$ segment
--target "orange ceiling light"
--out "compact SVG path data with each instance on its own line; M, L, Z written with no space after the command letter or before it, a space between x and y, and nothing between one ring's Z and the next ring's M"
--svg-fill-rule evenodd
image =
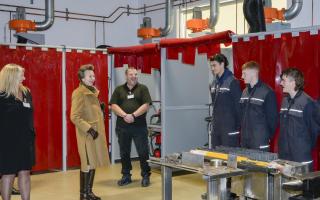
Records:
M14 19L14 20L9 21L9 25L10 29L15 30L17 33L31 31L35 31L36 29L36 25L33 21L29 20Z
M139 28L137 31L138 38L139 37L145 39L143 40L147 39L150 39L156 37L160 37L161 33L161 31L160 30L155 28L143 27L144 28Z
M284 17L285 10L284 8L280 10L276 9L278 8L265 7L264 10L265 18L265 22L267 23L271 23L275 20L279 20L283 21L285 20Z
M187 21L186 24L187 29L192 30L193 33L200 32L208 28L209 20L207 19L191 19Z

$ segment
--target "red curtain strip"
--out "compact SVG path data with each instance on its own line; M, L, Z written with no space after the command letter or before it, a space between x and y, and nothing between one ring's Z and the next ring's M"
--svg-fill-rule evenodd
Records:
M318 99L320 95L320 81L318 72L320 68L320 34L310 35L310 32L300 32L298 37L293 37L291 33L282 34L280 38L276 38L272 35L267 35L264 40L260 40L256 37L251 37L249 41L244 41L241 39L237 42L233 43L233 53L235 72L236 77L241 78L241 66L246 62L252 60L257 61L262 66L260 74L260 78L274 89L277 95L278 107L280 107L282 98L282 88L280 85L280 75L283 70L289 67L294 67L299 68L303 72L305 79L305 92L315 99ZM313 153L314 163L315 169L319 169L319 164L318 160L320 144L318 140L318 144ZM277 152L277 144L279 132L277 132L271 144L273 152Z
M114 54L114 67L121 67L125 64L127 64L131 67L138 69L143 73L151 74L151 70L152 68L160 70L161 63L161 59L160 50L157 44L153 43L151 44L147 44L135 46L127 47L114 47L108 48L108 53L110 54Z
M62 53L56 51L56 49L41 50L41 48L32 48L32 50L28 50L24 47L16 47L16 49L11 49L7 46L0 46L0 70L5 64L12 63L18 64L25 68L26 86L30 88L33 97L34 111L34 121L36 136L36 164L32 171L39 171L61 169L62 167L62 95L61 87L62 81L61 77L62 61Z
M182 53L182 63L194 65L195 61L196 48L199 54L206 53L208 58L213 55L220 52L220 44L223 43L227 46L231 44L231 37L230 37L233 32L229 31L225 31L195 38L181 39L161 39L159 44L154 43L135 46L125 47L118 47L108 48L108 54L114 54L114 68L121 67L125 64L135 68L140 69L142 73L151 73L151 68L160 69L161 63L161 55L160 48L167 48L167 59L179 60L179 53Z
M93 64L95 68L95 73L96 81L95 85L98 89L100 91L99 100L107 105L108 105L108 68L107 55L101 52L91 53L88 51L78 52L75 50L70 51L72 52L67 52L66 57L66 69L67 103L67 159L68 157L67 164L68 168L76 167L80 166L80 160L78 154L76 135L74 126L70 119L71 100L71 96L74 89L78 87L79 81L77 73L80 66L84 64ZM107 141L109 141L109 136L108 109L106 105L106 115L105 126Z
M195 38L171 39L160 39L160 48L167 48L167 59L178 60L179 56L178 57L179 53L182 53L182 62L186 64L195 65L195 53L197 48L199 54L206 53L208 58L213 55L220 52L220 44L223 43L227 46L231 44L231 35L234 33L230 31L225 31L221 32L203 36Z

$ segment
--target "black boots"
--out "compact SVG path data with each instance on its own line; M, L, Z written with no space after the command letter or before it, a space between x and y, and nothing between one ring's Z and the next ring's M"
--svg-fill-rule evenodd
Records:
M95 170L90 170L89 173L89 181L88 194L91 199L92 200L101 200L101 198L95 195L92 191L93 185L95 174Z
M94 194L92 191L93 183L95 174L95 170L91 170L88 172L84 172L80 171L80 200L101 200L101 198L94 195Z
M80 200L92 200L89 197L88 190L89 186L88 188L89 182L89 175L88 177L89 173L88 172L84 172L80 171Z

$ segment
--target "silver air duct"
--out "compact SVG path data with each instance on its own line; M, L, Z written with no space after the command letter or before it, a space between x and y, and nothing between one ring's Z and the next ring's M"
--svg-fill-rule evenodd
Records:
M284 16L284 17L286 20L290 20L296 17L300 12L302 8L303 4L303 0L292 0L292 4L290 8L285 11Z
M210 15L209 28L214 28L217 23L219 14L219 0L210 0Z
M162 38L163 36L167 36L171 31L173 26L173 16L172 12L173 4L173 0L167 0L166 5L166 11L165 9L166 15L165 22L165 26L164 28L160 28Z
M48 29L53 25L54 21L54 0L45 0L45 20L40 22L35 22L36 26L36 31L43 31Z

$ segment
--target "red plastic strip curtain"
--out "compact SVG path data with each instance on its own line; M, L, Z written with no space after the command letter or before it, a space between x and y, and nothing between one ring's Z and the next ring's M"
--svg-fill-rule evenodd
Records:
M197 48L199 54L206 53L208 58L213 55L220 52L220 44L223 43L227 46L230 45L231 41L230 35L233 33L230 31L224 31L226 32L221 32L213 34L203 36L195 38L181 39L160 39L160 48L167 48L167 59L178 60L179 56L178 57L179 53L182 53L182 62L186 64L195 65L195 53Z
M78 52L75 50L70 51L72 52L67 52L66 59L66 74L67 96L67 159L67 168L76 167L80 166L80 161L78 153L76 137L75 128L70 120L71 98L72 93L74 89L78 87L79 81L77 74L78 70L81 65L88 64L93 64L95 68L95 73L96 81L95 85L100 92L99 99L100 101L105 103L105 105L108 105L108 68L107 55L102 53L98 51L94 53L90 53L89 51ZM107 141L109 141L108 136L109 136L108 114L108 110L106 107L106 115L105 126Z
M276 93L278 102L278 108L281 104L282 94L282 88L280 85L280 75L283 70L289 67L295 67L300 69L304 73L305 79L305 92L315 99L319 98L320 92L320 82L319 78L320 60L320 37L319 33L313 35L308 32L300 32L298 36L294 36L290 33L283 33L280 38L276 38L272 35L267 35L264 40L260 40L256 37L251 37L248 42L241 39L237 42L233 43L233 54L235 71L235 75L239 78L241 78L241 66L246 62L252 60L256 61L261 64L262 68L260 74L260 78L274 89ZM319 169L318 159L319 151L319 142L313 154L315 169ZM277 142L279 133L278 131L272 142L272 150L277 153Z
M108 48L108 53L110 54L114 54L114 66L115 68L119 67L123 67L124 64L128 64L131 67L133 67L137 69L140 69L142 73L144 73L151 74L151 70L152 68L160 70L161 62L161 54L158 45L153 43L154 44L146 44L137 46L125 47L120 47Z
M11 49L7 46L0 46L0 68L9 63L15 63L20 65L25 68L26 86L30 88L33 97L34 111L34 119L36 135L36 166L32 169L35 171L58 169L62 169L62 117L61 84L61 52L57 52L56 49L41 50L41 48L33 48L27 51L25 47L16 47L16 49Z

